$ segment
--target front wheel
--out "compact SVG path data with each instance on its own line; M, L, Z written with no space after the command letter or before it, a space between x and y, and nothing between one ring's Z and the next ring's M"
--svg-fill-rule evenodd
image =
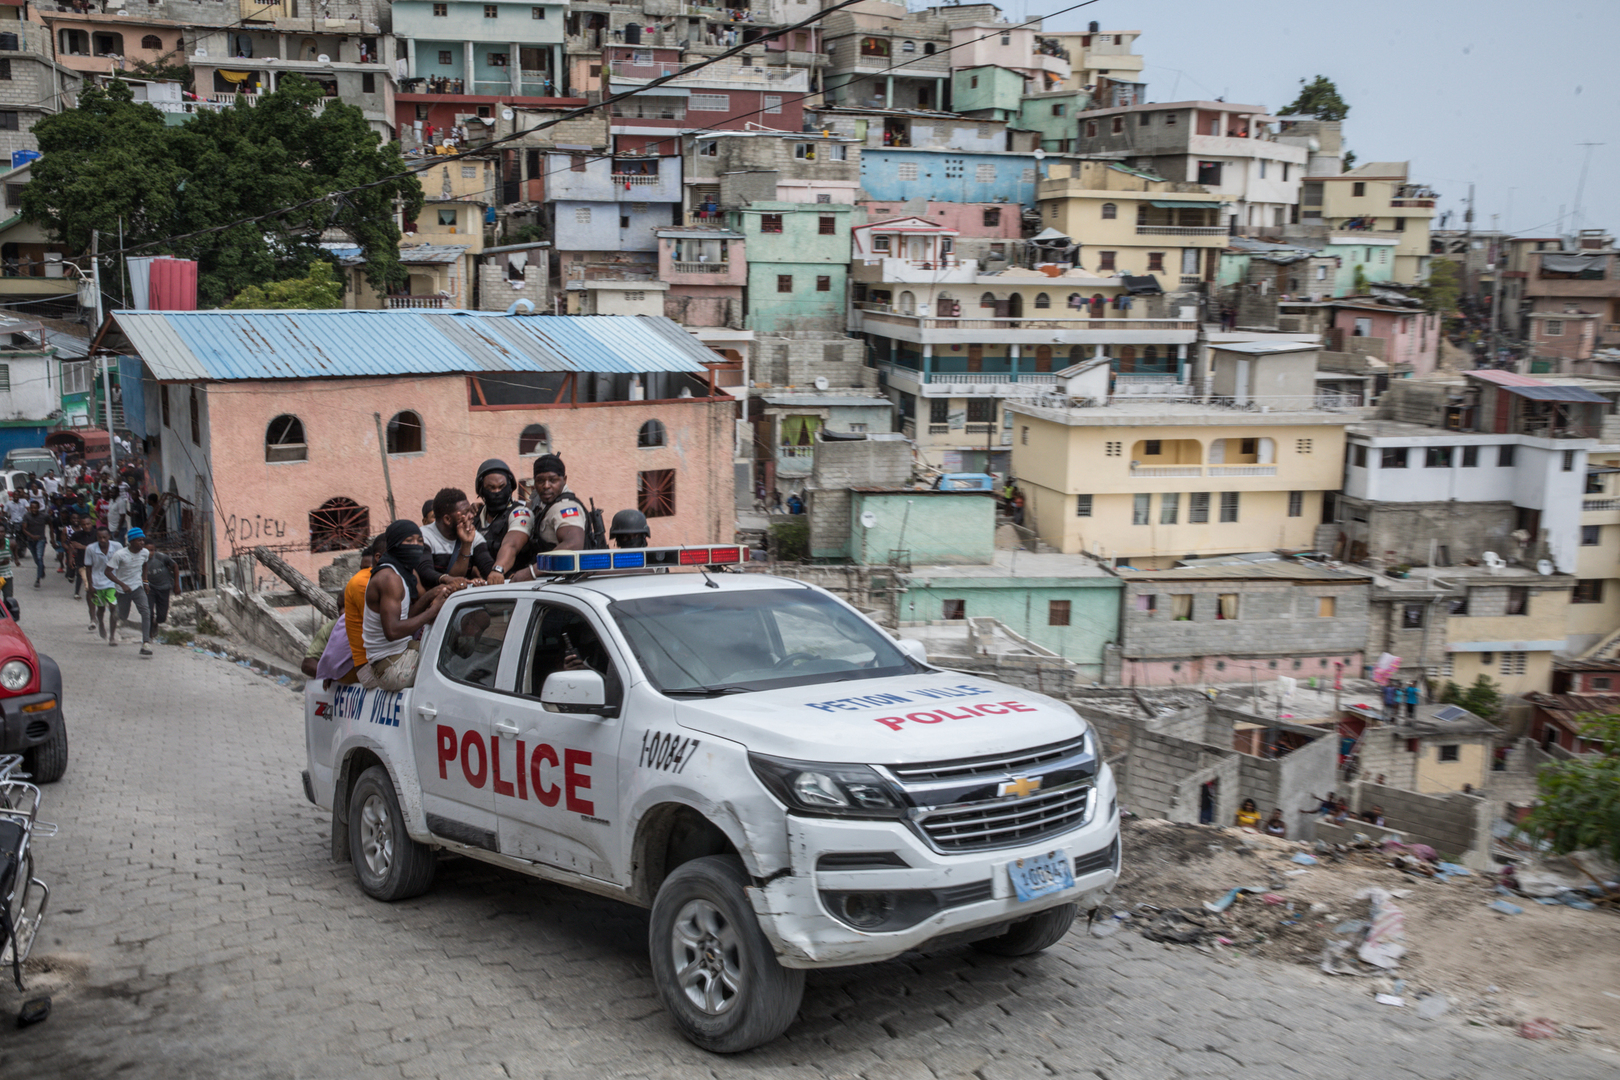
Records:
M30 749L27 756L26 765L34 783L39 784L55 783L64 775L68 758L68 741L64 719L55 726L48 740Z
M662 884L652 906L649 935L652 972L661 997L683 1035L699 1047L717 1053L738 1053L771 1041L793 1022L803 995L804 971L780 967L745 894L750 878L736 856L710 856L683 863Z
M974 942L974 948L997 956L1014 957L1030 955L1041 952L1055 944L1067 933L1077 914L1077 904L1070 903L1048 909L1011 925L1005 934Z
M363 771L350 793L348 820L352 861L362 888L369 896L391 902L420 895L430 887L436 870L436 855L432 849L409 838L389 774L383 766L375 765Z

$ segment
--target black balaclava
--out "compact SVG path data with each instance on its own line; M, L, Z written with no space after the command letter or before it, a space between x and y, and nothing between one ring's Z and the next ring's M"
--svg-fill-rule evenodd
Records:
M503 518L511 506L516 492L516 482L515 475L503 460L497 459L488 459L481 465L476 475L474 487L477 497L483 500L488 520L492 522ZM508 483L498 496L492 497L484 488L484 479L490 472L501 472L506 476Z
M381 558L376 560L376 566L391 566L402 576L408 592L408 603L415 604L419 591L417 570L425 566L431 571L431 554L425 544L407 545L403 542L413 536L421 539L421 531L416 522L400 519L390 524L384 534L385 551Z

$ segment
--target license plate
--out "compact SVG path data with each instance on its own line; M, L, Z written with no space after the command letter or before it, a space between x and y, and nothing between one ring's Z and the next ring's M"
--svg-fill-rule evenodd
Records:
M1044 854L1027 857L1008 864L1008 868L1017 897L1023 903L1073 887L1074 881L1071 862L1064 851L1056 850Z

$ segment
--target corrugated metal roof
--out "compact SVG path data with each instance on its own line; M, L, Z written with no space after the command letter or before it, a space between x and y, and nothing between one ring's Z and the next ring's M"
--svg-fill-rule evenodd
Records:
M414 248L400 249L399 260L402 264L440 264L454 261L464 255L469 250L467 245L422 245Z
M703 372L716 355L668 318L639 316L508 316L501 313L418 310L390 311L300 310L293 311L113 312L113 318L157 379L183 381L247 380L511 371L569 371L635 374L656 371Z
M1507 392L1529 399L1565 403L1579 403L1610 404L1610 400L1583 387L1552 384L1515 373L1498 370L1475 370L1464 374L1501 386Z
M1549 384L1545 381L1533 378L1513 372L1491 369L1465 371L1465 375L1504 386L1544 386Z
M1253 355L1264 355L1321 349L1320 344L1296 341L1251 341L1249 342L1221 343L1210 343L1210 348L1222 351L1243 353Z

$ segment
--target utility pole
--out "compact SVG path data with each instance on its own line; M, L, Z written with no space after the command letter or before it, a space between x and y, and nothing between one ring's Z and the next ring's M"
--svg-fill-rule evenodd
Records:
M91 280L93 292L93 314L92 342L96 341L100 333L103 318L102 295L99 277L99 231L92 231ZM109 461L115 477L117 473L117 437L113 427L112 406L107 358L104 351L99 361L101 373L106 425L109 438Z
M374 412L374 416L379 442L379 451L381 458L389 511L389 521L391 522L397 518L394 495L392 490L391 479L387 457L386 443L380 413Z

